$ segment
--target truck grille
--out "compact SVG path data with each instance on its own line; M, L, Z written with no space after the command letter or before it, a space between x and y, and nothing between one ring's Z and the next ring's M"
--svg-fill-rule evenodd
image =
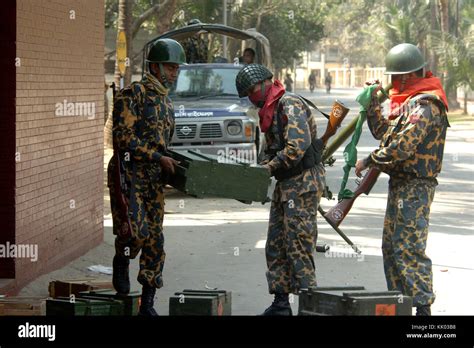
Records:
M203 124L201 127L200 134L200 138L218 138L222 137L222 131L220 125L221 124L215 123L211 124Z
M196 133L196 128L197 128L196 124L184 124L176 127L176 135L178 139L192 139L195 137Z

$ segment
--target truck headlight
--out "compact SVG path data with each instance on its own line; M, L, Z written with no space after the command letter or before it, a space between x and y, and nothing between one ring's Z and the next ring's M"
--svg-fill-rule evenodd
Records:
M228 134L234 136L239 135L242 131L242 127L240 122L236 121L230 121L227 126L227 130Z

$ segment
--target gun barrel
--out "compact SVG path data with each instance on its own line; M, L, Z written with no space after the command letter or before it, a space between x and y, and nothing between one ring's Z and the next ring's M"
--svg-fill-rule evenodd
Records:
M351 136L354 131L360 115L358 117L354 117L349 124L342 129L340 131L333 139L331 143L327 146L322 156L322 162L326 161L329 157L333 155L340 146ZM379 91L377 95L379 102L382 102L386 100L385 94ZM392 88L392 84L388 84L385 88L386 94Z

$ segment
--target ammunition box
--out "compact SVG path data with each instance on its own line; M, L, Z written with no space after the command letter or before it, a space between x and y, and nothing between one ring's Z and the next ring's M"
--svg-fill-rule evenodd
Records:
M90 298L90 297L106 299L116 300L121 302L123 306L123 315L128 316L134 316L138 314L141 294L137 291L130 292L129 294L119 294L114 290L102 289L97 290L85 291L79 294L80 298Z
M87 291L101 289L113 289L113 286L110 280L105 279L87 278L82 279L72 279L60 281L60 280L53 281L49 283L49 293L50 297L56 298L61 297L68 297L72 295L78 296L81 291Z
M42 316L46 315L46 297L6 297L4 298L0 298L0 316Z
M56 299L48 299L46 303L46 314L49 316L100 316L119 315L124 312L122 305L119 301L99 299L93 299L77 298L73 301L69 298L61 297Z
M354 316L363 315L388 316L411 315L412 311L412 301L411 297L405 296L397 291L391 291L373 292L365 290L364 287L327 287L325 288L312 288L301 292L299 296L299 315L349 315Z
M232 305L231 300L231 292L223 290L193 290L187 289L180 292L176 292L175 295L170 297L169 310L169 315L192 315L215 316L231 315L231 309Z
M168 184L186 194L200 198L207 197L215 197L235 199L246 202L266 202L268 191L271 182L270 175L266 169L260 166L252 166L248 163L241 163L230 158L222 158L219 156L203 154L189 150L185 151L170 151L170 156L180 162L175 174L169 178Z

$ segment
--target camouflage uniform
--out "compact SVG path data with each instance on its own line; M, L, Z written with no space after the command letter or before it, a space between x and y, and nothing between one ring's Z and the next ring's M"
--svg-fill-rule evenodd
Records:
M312 168L304 170L301 174L277 182L272 200L266 246L267 278L270 293L297 293L299 289L316 286L315 266L313 254L315 250L317 235L317 229L316 218L318 205L324 189L324 177L325 171L323 165L319 164ZM316 122L309 109L297 96L285 94L280 100L279 107L275 108L275 113L271 126L265 134L267 147L265 151L266 157L262 164L268 164L272 172L280 168L292 168L302 159L305 152L309 147L312 139L316 139ZM277 117L281 117L283 125L285 144L281 144L278 127Z
M193 36L183 41L182 45L185 51L187 63L191 64L192 63L207 63L208 59L208 50L206 41L200 37Z
M117 236L115 240L116 254L134 259L141 249L140 268L138 278L139 283L146 284L158 288L162 287L162 272L165 259L163 229L164 201L162 169L159 162L160 158L169 145L174 127L174 112L172 103L167 95L167 91L155 77L147 73L141 82L135 82L116 95L113 114L113 136L119 147L121 158L125 166L126 183L129 190L125 194L129 208L132 214L133 237L129 240L123 240ZM108 167L108 184L110 192L113 220L114 234L118 235L117 230L121 224L117 212L117 205L114 192L113 177L115 162L112 158Z
M376 167L390 175L388 201L384 224L382 247L386 280L389 290L398 290L405 294L413 297L414 306L431 305L435 298L432 287L432 262L425 253L428 231L430 206L433 200L437 183L436 176L441 170L445 139L448 125L446 112L440 103L425 99L413 105L411 110L406 110L394 120L388 120L382 117L380 105L374 99L368 112L368 125L374 137L381 140L381 146L366 159L366 164Z

